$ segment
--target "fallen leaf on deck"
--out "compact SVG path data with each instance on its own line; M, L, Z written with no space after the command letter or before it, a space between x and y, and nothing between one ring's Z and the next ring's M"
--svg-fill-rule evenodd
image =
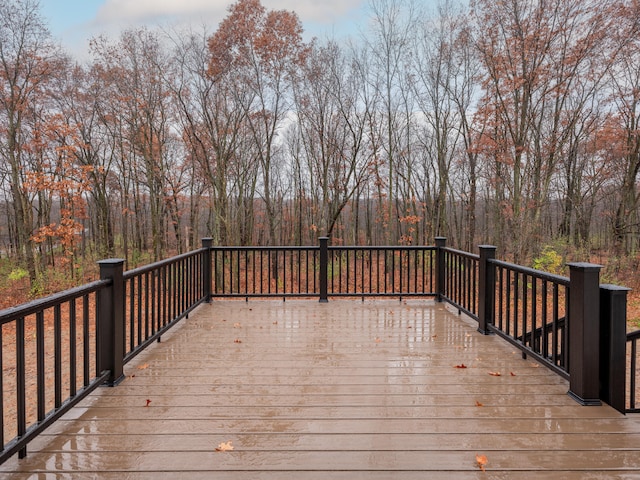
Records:
M145 407L148 407L152 401L149 399L148 400L147 398Z
M235 448L232 446L232 441L227 441L229 442L223 442L218 445L215 450L219 452L222 452L231 451Z
M234 342L235 343L239 344L243 342L239 339L235 339Z
M413 327L410 325L406 327L409 329L410 329Z
M235 322L237 323L234 323L233 327L236 328L241 328L241 324L239 322Z
M462 363L458 365L455 365L455 368L461 369L465 369L468 367L464 364Z
M147 369L150 366L148 365L150 364L146 363L142 365L139 365L137 368L141 370Z
M278 321L274 321L273 324L276 325L278 324Z
M484 472L486 466L488 462L486 455L482 455L476 454L476 459L477 465L480 470Z
M512 376L516 376L516 375L514 372L510 372L511 377Z
M501 376L501 373L499 372L488 372L489 375L494 376Z
M381 341L381 339L377 337L376 336L375 341L376 343L380 343Z
M432 335L431 338L437 338L438 337L437 333L436 335Z
M484 405L484 404L478 401L475 402L475 403L477 407L483 407Z

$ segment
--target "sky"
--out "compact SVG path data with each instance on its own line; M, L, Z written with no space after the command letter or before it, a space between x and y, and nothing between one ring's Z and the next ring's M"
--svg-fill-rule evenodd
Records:
M197 28L205 24L212 33L220 22L228 13L228 7L236 0L40 0L42 14L53 36L73 55L80 58L88 56L88 45L91 38L103 34L115 37L125 28L144 26L177 26L190 24ZM302 22L306 37L344 36L357 33L357 26L366 20L367 0L262 0L262 4L268 9L283 9L295 11Z

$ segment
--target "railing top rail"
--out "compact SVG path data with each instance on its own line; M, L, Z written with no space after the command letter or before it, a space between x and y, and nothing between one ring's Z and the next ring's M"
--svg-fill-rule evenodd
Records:
M632 332L627 333L626 337L627 339L627 341L630 341L640 338L640 329Z
M447 252L452 253L459 256L471 259L477 260L481 259L479 255L464 251L455 249L449 247L445 247L444 250Z
M390 251L394 250L417 251L434 250L438 247L425 245L421 246L412 245L400 246L387 246L389 245L381 246L352 246L354 245L346 246L341 246L338 245L334 246L329 246L328 249L331 250L352 250L367 251L386 250Z
M196 250L178 255L165 260L163 260L147 265L140 267L124 272L123 276L125 280L150 272L157 269L180 261L197 255L208 249L206 248L201 248Z
M319 250L319 245L311 246L262 246L258 247L254 246L215 246L209 247L213 251L280 251L284 250L293 251L298 251Z
M76 298L79 298L85 295L93 293L108 286L112 280L98 280L93 282L61 292L52 295L41 299L37 299L27 303L0 311L0 325L13 321L18 318L34 314L40 311L50 308Z
M489 263L501 267L507 268L507 269L533 277L552 282L568 287L570 284L570 279L567 277L546 272L532 268L519 265L508 262L490 258Z

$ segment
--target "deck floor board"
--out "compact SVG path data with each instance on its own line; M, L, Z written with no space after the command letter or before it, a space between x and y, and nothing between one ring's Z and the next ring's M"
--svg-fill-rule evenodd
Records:
M126 380L115 388L100 388L30 444L27 459L12 458L0 467L1 478L68 476L75 478L166 479L170 478L279 479L453 479L640 478L640 415L621 415L608 406L581 407L567 396L567 381L529 360L500 338L477 334L474 322L430 300L374 300L370 301L334 300L322 305L312 300L280 301L217 301L199 308L169 334L126 366ZM218 444L231 441L234 451L216 452ZM477 454L487 457L486 472L481 471L476 461Z

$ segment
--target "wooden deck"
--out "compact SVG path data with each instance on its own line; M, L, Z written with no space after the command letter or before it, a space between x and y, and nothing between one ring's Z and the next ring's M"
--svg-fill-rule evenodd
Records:
M156 345L126 367L127 379L116 388L102 388L31 444L27 459L14 457L0 467L1 478L56 477L126 479L424 479L563 479L640 478L640 416L623 416L609 407L580 407L566 395L568 384L556 375L526 359L501 339L476 333L473 322L430 300L329 301L302 300L298 301L219 301L203 306ZM231 441L233 451L217 452L216 446ZM481 471L475 456L486 455L486 472Z

